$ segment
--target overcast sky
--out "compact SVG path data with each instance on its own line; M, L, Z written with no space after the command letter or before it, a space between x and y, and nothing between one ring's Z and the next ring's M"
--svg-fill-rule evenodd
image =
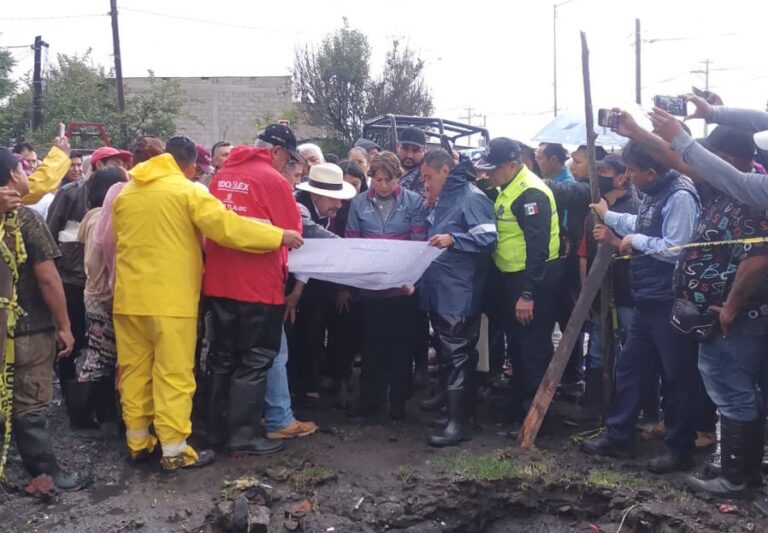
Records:
M553 114L553 3L530 0L477 1L466 3L402 0L375 3L343 0L330 2L299 0L274 3L250 0L219 0L215 2L191 2L187 0L123 0L118 2L124 76L144 76L149 68L159 76L254 76L290 74L295 48L318 41L342 24L343 17L368 36L374 52L374 72L380 68L384 54L394 38L408 41L427 62L426 79L433 93L437 116L466 121L468 106L474 114L485 116L491 135L529 139ZM703 69L703 60L711 59L710 87L721 95L727 104L764 109L768 100L768 48L766 37L768 6L766 0L717 2L701 0L648 0L635 2L610 0L572 0L560 3L557 20L558 58L558 97L560 109L583 109L579 31L586 31L591 51L592 88L595 107L608 107L634 101L634 18L642 19L643 104L650 105L653 94L674 94L690 90L691 85L704 86L704 74L690 72ZM113 60L108 0L36 0L27 4L15 3L0 16L0 46L30 45L37 34L50 44L48 62L58 53L81 54L91 47L94 60L110 67ZM32 50L12 48L19 63L14 76L20 76L32 69ZM483 117L471 117L472 124L482 124Z

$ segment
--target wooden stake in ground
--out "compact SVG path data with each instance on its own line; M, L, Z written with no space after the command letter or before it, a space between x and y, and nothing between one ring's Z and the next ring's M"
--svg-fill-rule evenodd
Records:
M603 283L612 261L613 250L601 243L598 247L596 257L589 271L585 285L582 287L569 321L541 383L524 422L519 439L520 447L530 448L533 444L567 365L570 355L579 337L584 324L589 315L592 304ZM595 157L595 147L594 116L592 106L589 67L589 53L585 33L581 32L582 53L587 137L587 150L589 161L589 170L592 198L594 202L600 198L597 180Z

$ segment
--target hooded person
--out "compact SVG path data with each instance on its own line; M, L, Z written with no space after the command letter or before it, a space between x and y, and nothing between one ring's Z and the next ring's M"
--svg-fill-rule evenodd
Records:
M213 316L213 351L209 362L208 399L208 443L213 446L226 446L232 456L272 454L281 451L285 445L279 440L268 440L264 437L261 421L264 411L268 372L280 350L284 312L288 251L285 247L260 255L245 253L214 239L206 242L206 265L203 289ZM291 159L299 160L293 133L286 125L269 125L258 138L270 147L237 146L232 150L226 163L214 177L210 187L211 194L222 202L226 209L243 217L298 233L302 227L300 215L289 184L277 169Z
M467 437L467 418L472 407L475 371L478 360L477 343L480 335L481 301L492 254L498 238L493 205L489 198L474 185L475 172L470 161L456 166L452 155L443 149L429 151L422 161L421 170L428 199L438 198L436 206L427 219L429 244L446 251L433 262L423 275L419 294L421 309L428 313L437 338L443 371L446 376L446 396L448 411L448 419L442 431L429 437L429 445L446 446L456 445Z
M116 245L112 222L112 204L128 182L121 182L114 185L108 190L103 202L101 215L93 237L96 244L101 247L109 277L110 288L114 291ZM164 153L166 143L157 137L145 136L138 139L132 147L133 163L137 165Z
M162 447L161 467L166 471L206 466L214 460L213 451L196 452L187 442L191 429L190 417L195 386L194 359L198 313L203 270L200 235L207 237L208 242L254 254L268 254L284 246L297 247L302 243L297 232L239 216L189 179L195 174L197 154L194 142L183 136L168 140L165 153L136 166L131 171L132 178L112 204L113 225L117 251L113 314L118 354L119 390L129 452L134 461L149 457L159 440ZM156 437L149 433L150 424L154 426Z

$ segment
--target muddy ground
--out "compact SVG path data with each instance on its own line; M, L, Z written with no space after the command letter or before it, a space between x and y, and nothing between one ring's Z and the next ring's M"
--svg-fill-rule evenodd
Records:
M301 417L315 419L322 428L317 435L288 443L285 453L268 458L219 459L212 468L165 476L154 464L138 468L128 465L123 445L116 437L98 439L76 436L68 427L61 405L51 407L51 420L59 462L68 467L91 466L95 478L91 487L80 492L60 494L46 502L24 495L27 478L15 452L10 455L7 484L0 491L0 532L220 532L229 529L242 511L269 523L268 531L297 530L323 532L400 530L410 532L620 532L768 531L768 521L747 503L728 507L690 495L681 489L681 475L653 476L645 472L643 463L659 449L659 443L643 443L638 460L621 461L583 456L567 430L554 421L549 435L539 438L537 451L521 451L500 425L481 417L482 428L463 446L439 451L426 446L426 415L418 411L418 396L409 404L409 419L395 424L386 418L361 424L347 420L342 412L329 407L299 413ZM239 479L238 486L225 485Z

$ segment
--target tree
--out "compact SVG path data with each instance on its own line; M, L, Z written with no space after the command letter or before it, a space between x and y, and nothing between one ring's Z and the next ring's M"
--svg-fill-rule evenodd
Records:
M125 147L141 135L153 135L165 138L175 133L175 119L180 113L183 103L180 85L172 80L159 80L150 74L150 89L144 92L129 96L126 100L125 111L122 118L125 126L124 133L120 126L120 116L116 104L116 88L114 82L102 66L94 64L89 51L81 56L60 55L45 80L43 94L43 126L33 133L30 126L31 104L31 84L28 79L19 84L21 89L12 95L0 109L0 142L8 144L23 137L34 142L46 143L56 135L58 124L74 121L102 123L108 131L111 143L116 146Z
M429 116L433 110L432 97L423 77L424 63L407 44L401 47L398 40L394 40L392 48L387 52L383 72L379 79L372 82L369 91L368 116L372 117L388 113L397 114L423 116Z
M0 49L0 100L1 102L14 93L16 84L11 78L11 74L16 64L16 62L9 50L5 49Z
M371 52L367 37L359 31L350 28L345 18L343 27L325 37L318 50L307 46L296 53L293 75L296 90L301 98L303 109L310 123L330 127L340 139L351 144L359 136L367 105L367 91L369 83L369 65Z
M415 115L428 115L433 111L432 98L423 78L424 63L409 46L400 46L399 41L394 41L392 49L387 53L384 68L380 77L373 80L370 73L371 49L366 36L357 30L350 28L345 18L343 26L325 37L318 48L306 46L296 52L293 73L294 88L301 101L301 107L309 124L328 128L336 138L350 146L361 135L363 122L367 118L388 113Z
M256 131L261 131L269 125L274 124L281 120L284 120L289 122L291 128L295 130L296 127L302 124L304 118L302 111L297 107L293 106L285 110L277 113L270 111L264 112L253 122Z

